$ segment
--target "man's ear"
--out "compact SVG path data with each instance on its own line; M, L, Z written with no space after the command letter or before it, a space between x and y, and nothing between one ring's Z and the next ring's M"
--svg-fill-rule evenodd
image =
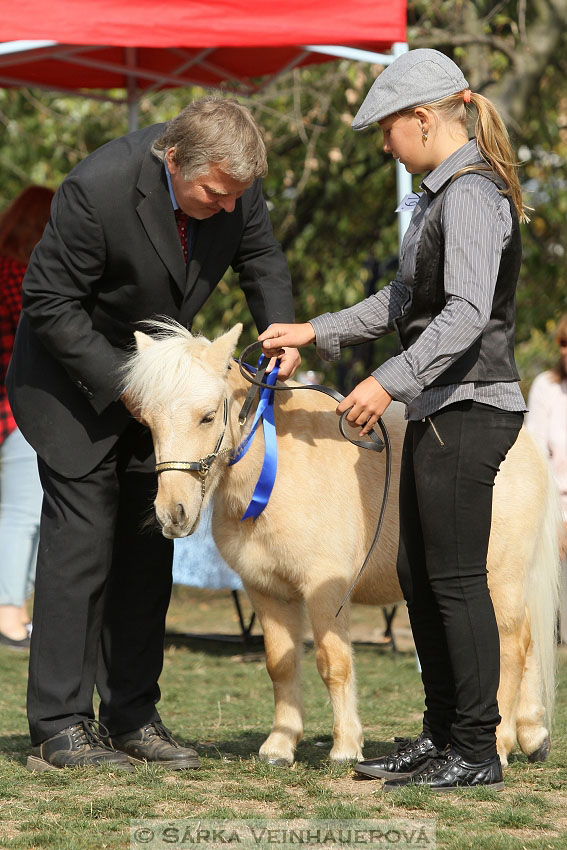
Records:
M206 360L213 368L216 372L225 373L227 370L243 328L242 323L237 323L231 330L214 340L206 351L204 356Z
M178 166L175 159L175 147L173 146L166 151L165 156L166 161L168 169L171 174L176 174L178 170Z
M146 349L155 344L155 340L150 336L140 331L135 331L134 334L137 350L140 352Z

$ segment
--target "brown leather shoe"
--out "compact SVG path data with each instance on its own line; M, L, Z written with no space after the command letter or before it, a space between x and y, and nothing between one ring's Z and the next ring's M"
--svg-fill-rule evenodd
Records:
M107 764L116 769L132 773L134 769L130 761L122 752L118 752L104 742L99 733L95 721L86 719L65 729L43 742L38 746L32 747L32 754L28 757L26 766L29 771L36 772L41 772L69 767L96 766Z
M173 770L188 769L195 769L200 767L200 761L197 752L190 748L180 746L173 738L165 726L160 722L155 721L141 728L120 735L112 736L109 740L114 748L129 756L132 761L154 763Z

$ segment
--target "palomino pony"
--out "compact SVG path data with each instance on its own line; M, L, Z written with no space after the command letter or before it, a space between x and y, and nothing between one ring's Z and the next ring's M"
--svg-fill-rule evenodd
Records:
M312 625L318 670L327 687L334 712L332 760L354 760L362 757L363 734L357 711L347 605L335 615L373 539L381 499L385 466L383 456L356 448L340 436L333 401L317 392L276 392L275 407L278 453L277 477L269 502L257 520L241 521L262 466L264 439L260 428L248 452L236 465L227 466L230 455L243 438L238 416L249 386L231 359L242 328L240 324L212 343L171 321L154 323L155 337L136 332L137 350L125 368L129 390L152 432L157 463L167 466L159 476L155 512L166 538L189 536L197 527L203 505L213 499L213 536L224 559L241 577L264 632L267 668L273 683L275 713L272 731L261 747L260 757L272 763L291 764L304 727L299 672L303 641L303 613L306 608ZM501 680L498 698L502 721L498 729L498 750L504 766L516 741L533 762L547 757L554 686L554 661L558 574L557 505L545 462L524 428L497 476L488 562L490 588L499 628L501 645ZM384 418L392 444L392 483L381 536L367 568L353 594L354 602L387 606L403 599L395 570L398 535L397 479L405 425L400 405L391 405ZM168 462L194 462L207 458L199 472L167 468Z

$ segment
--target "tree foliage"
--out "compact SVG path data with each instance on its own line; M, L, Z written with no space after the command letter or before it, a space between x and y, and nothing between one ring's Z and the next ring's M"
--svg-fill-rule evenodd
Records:
M433 46L450 53L463 68L472 88L493 100L508 125L522 166L520 172L526 197L533 210L531 223L523 227L524 259L518 291L518 339L524 342L530 338L532 327L544 331L548 321L567 311L567 244L565 227L567 215L567 0L518 0L514 2L496 2L492 0L449 2L410 2L409 36L415 46Z
M275 231L288 257L296 293L296 313L299 320L354 303L392 279L398 253L394 162L382 153L380 131L376 126L358 134L351 131L351 120L381 67L339 60L290 72L262 90L248 102L264 130L270 151L270 173L264 184ZM493 0L414 0L409 4L408 33L410 47L432 46L447 52L461 65L473 89L491 97L507 120L521 164L521 175L533 220L523 228L524 260L518 292L518 334L524 361L529 364L530 341L561 313L567 311L567 251L565 229L567 206L567 0L515 0L506 3ZM126 109L113 103L21 90L0 90L0 127L4 131L0 152L0 209L30 181L56 186L77 161L102 144L126 131ZM245 342L255 336L237 281L228 273L195 324L210 336L240 319L246 322ZM344 355L340 372L321 364L310 351L306 355L306 367L327 370L325 378L347 388L395 350L395 340L391 338ZM197 88L154 93L140 99L141 126L171 118L188 101L205 93Z

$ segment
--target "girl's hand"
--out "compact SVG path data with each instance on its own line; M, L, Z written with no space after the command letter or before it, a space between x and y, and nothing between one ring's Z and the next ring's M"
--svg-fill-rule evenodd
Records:
M286 348L283 353L279 358L279 367L278 380L284 381L293 376L301 364L301 357L296 348ZM271 371L276 362L276 357L272 358L268 367L267 372Z
M277 323L273 324L261 334L257 339L263 343L263 354L270 357L285 355L284 348L296 348L307 345L315 340L315 333L311 324L309 322L300 324L289 324Z
M392 400L391 396L374 377L370 376L356 386L352 392L337 406L336 413L340 416L345 411L352 407L346 418L351 424L363 426L359 433L361 437L367 434L382 415Z

